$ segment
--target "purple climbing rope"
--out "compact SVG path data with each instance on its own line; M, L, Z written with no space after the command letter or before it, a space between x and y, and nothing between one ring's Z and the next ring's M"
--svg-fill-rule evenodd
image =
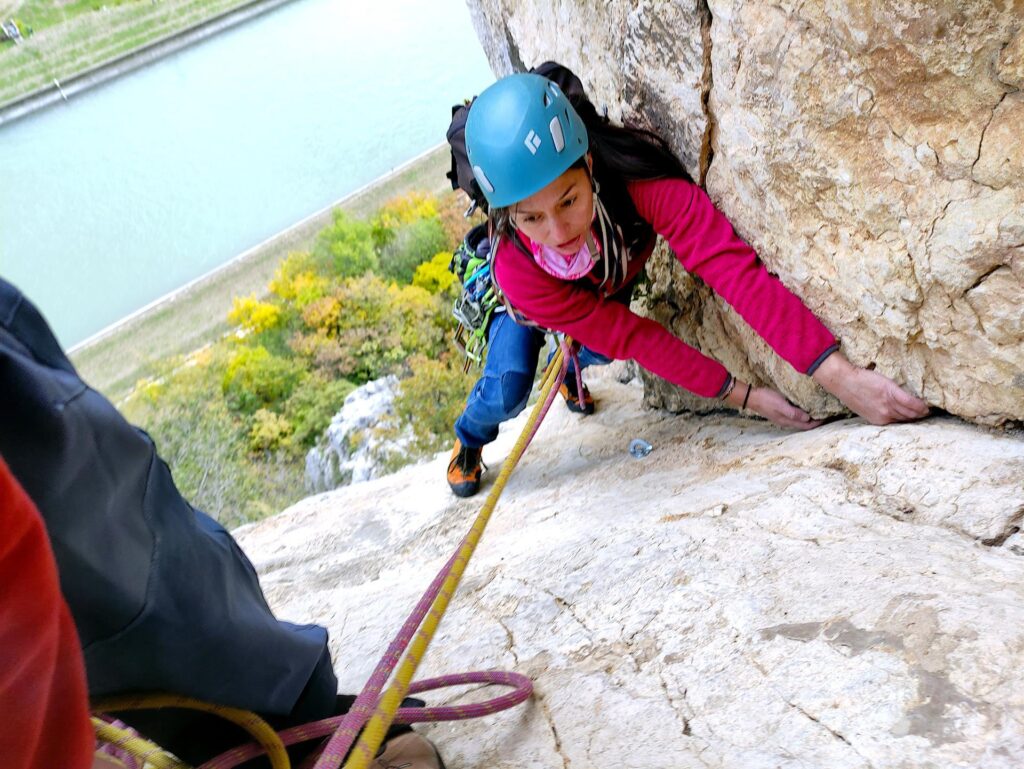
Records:
M494 670L454 674L413 682L408 690L411 695L453 686L472 684L487 684L511 687L513 691L483 702L453 706L444 706L420 708L412 707L399 708L392 723L402 724L464 720L493 714L513 707L529 699L533 690L532 681L524 675L512 672ZM334 717L304 724L281 731L278 735L285 746L291 745L326 736L336 732L344 720L344 714ZM229 769L262 755L265 751L258 743L252 742L228 751L201 765L198 769Z

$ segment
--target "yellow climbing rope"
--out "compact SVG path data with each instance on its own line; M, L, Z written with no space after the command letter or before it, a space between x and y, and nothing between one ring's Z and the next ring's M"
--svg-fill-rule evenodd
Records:
M551 392L561 378L563 353L561 348L556 351L543 375L540 396L529 417L526 425L505 462L455 560L454 565L435 601L402 660L393 682L384 695L344 765L344 769L366 769L371 758L375 756L400 704L406 695L413 677L460 581L466 567L514 468L520 459L546 409Z
M94 716L91 719L98 742L110 745L127 753L142 762L144 766L151 766L155 769L189 769L189 767L166 752L157 745L138 736L132 731L128 729L123 729Z
M254 713L240 709L217 705L186 697L167 694L150 694L108 697L94 702L92 706L93 713L100 713L172 707L192 709L214 714L234 723L246 731L264 748L270 761L272 769L290 769L290 761L280 738L269 724ZM144 740L138 740L146 745L112 743L134 756L147 761L160 769L187 769L187 765L177 761L166 764L157 764L151 756L136 752L136 748L146 751L146 746L156 747ZM111 742L103 737L97 726L97 737L106 742ZM94 726L99 719L93 718Z

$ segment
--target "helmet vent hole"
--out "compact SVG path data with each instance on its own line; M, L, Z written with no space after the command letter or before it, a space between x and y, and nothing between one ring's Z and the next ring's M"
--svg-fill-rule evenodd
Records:
M549 130L554 146L555 152L561 152L565 147L565 141L562 126L557 116L554 116L549 123Z
M478 182L485 191L489 193L493 193L495 189L493 185L487 177L483 170L478 164L473 167L473 172Z

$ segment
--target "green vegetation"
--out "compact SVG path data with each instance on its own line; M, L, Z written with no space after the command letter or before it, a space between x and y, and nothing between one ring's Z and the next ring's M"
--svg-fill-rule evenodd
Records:
M71 76L154 41L245 4L249 0L70 0L0 0L0 19L13 19L33 32L22 43L0 43L0 104L8 102L58 80L65 80Z
M185 497L229 526L265 517L304 496L304 458L354 387L387 374L398 375L402 384L393 419L379 428L385 436L411 432L413 439L406 455L388 458L392 468L443 448L451 439L451 428L473 379L462 372L463 357L452 348L450 307L457 285L442 275L465 225L451 214L460 205L453 194L442 199L421 192L387 201L371 219L358 219L338 210L306 251L294 251L277 264L264 294L236 297L224 325L230 332L191 353L152 363L151 375L138 382L121 406L126 418L147 430L157 443Z
M17 6L17 18L36 31L41 31L77 17L83 14L98 11L104 7L115 8L138 0L72 0L66 3L62 3L57 0L26 0Z
M413 434L407 455L389 458L393 468L445 446L471 380L448 341L453 278L446 270L451 250L466 229L459 200L449 193L443 199L426 191L392 199L395 190L415 186L437 191L449 158L442 148L388 180L360 193L329 214L303 224L72 356L83 377L117 403L128 419L150 432L186 498L230 526L258 519L284 508L304 495L304 459L354 386L390 373L403 380L395 420L380 428L385 435ZM0 44L0 105L245 4L248 0L0 0L0 19L14 19L25 40Z
M112 333L73 352L71 358L82 377L117 405L124 400L140 379L160 377L164 359L186 354L219 339L230 331L228 313L235 297L252 295L261 299L269 295L268 284L282 260L293 251L312 251L317 243L319 232L332 223L334 212L327 212L302 223L262 245L249 254L218 271L174 298L127 322ZM450 156L445 147L441 147L393 175L385 178L345 200L338 206L354 219L370 219L390 199L411 189L427 189L443 201L438 215L454 243L468 226L462 215L464 204L452 194L444 175L449 166Z

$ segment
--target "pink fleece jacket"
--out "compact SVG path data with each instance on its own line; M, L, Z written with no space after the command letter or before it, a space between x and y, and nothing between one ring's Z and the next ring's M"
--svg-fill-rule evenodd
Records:
M700 278L729 303L778 354L800 372L810 374L838 346L834 337L801 301L763 267L753 250L736 235L730 223L700 188L681 179L630 182L628 189L638 212L667 242L685 269ZM633 359L644 368L699 395L712 398L722 394L730 379L727 369L677 338L655 321L638 316L585 279L569 282L548 274L509 240L501 240L493 262L496 281L514 308L539 326L565 333L588 348L614 359ZM644 253L632 256L624 282L607 293L620 288L638 273L654 249L649 246Z

